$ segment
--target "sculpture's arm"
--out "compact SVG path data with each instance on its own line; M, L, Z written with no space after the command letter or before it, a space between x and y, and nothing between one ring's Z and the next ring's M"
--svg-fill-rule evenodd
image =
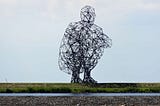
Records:
M96 39L98 40L96 40L99 46L99 47L106 48L113 46L112 45L112 41L104 32L103 34L103 29L95 24L94 23L93 28L94 29L96 36L97 34L97 38Z

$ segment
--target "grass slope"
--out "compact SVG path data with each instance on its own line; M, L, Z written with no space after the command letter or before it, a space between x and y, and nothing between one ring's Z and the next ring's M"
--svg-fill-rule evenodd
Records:
M160 83L99 83L94 85L88 84L80 84L62 83L0 83L0 93L135 93L139 92L142 93L160 93Z

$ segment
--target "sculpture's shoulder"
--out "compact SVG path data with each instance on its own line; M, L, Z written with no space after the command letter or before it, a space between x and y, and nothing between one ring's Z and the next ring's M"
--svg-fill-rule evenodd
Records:
M98 34L99 32L99 34L103 34L103 29L97 25L95 24L93 24L91 28L91 30L95 31L94 32Z
M100 41L98 41L100 44L100 46L105 48L113 46L112 45L112 41L104 32L103 34L103 29L97 25L96 24L92 25L92 28L91 28L96 35L96 37L98 37L97 41L98 40Z
M68 26L67 28L71 29L75 30L73 29L77 29L77 28L82 26L80 22L79 21L77 22L71 22Z
M71 22L66 29L64 35L64 39L71 40L72 38L72 41L75 37L76 39L77 33L81 33L80 32L81 27L82 29L82 24L79 22Z
M73 22L69 23L69 24L66 29L64 35L64 37L68 37L68 35L72 34L76 28L76 27L78 23L76 22Z

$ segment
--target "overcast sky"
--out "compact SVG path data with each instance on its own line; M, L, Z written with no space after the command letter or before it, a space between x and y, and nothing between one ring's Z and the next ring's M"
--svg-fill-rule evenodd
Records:
M113 41L113 45L111 49L106 49L103 56L96 67L92 72L92 76L99 82L160 82L160 0L0 0L0 82L66 82L70 82L70 78L71 76L59 70L58 65L58 51L65 29L70 22L80 21L79 14L81 8L86 5L90 5L94 7L96 11L96 19L95 24L103 28L103 30Z

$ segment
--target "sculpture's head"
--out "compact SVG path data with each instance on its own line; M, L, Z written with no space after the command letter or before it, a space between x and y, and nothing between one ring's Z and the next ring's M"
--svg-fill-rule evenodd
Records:
M95 11L95 9L90 6L86 5L88 6L86 6L82 8L80 13L81 21L86 22L92 24L93 24L96 16Z

